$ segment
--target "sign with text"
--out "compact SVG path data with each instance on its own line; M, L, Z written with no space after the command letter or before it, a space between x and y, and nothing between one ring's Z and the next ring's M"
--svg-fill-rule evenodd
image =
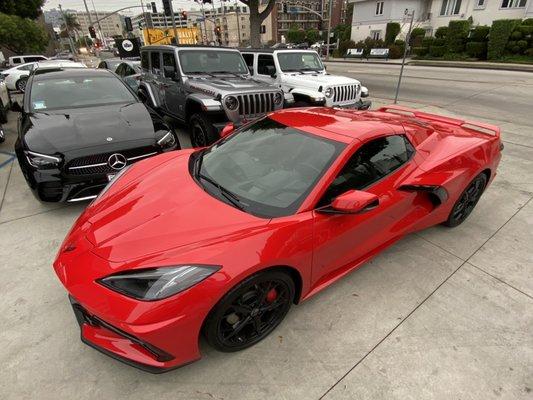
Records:
M171 44L174 37L174 30L171 28L166 28L162 29L143 29L143 35L145 44ZM199 39L199 32L197 28L176 28L177 33L180 44L197 44Z

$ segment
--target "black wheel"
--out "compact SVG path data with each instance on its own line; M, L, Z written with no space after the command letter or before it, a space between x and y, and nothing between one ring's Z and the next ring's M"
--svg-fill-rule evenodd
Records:
M299 100L300 101L295 101L295 103L293 105L294 108L301 107L308 107L312 106L311 104L305 101Z
M7 123L7 110L6 110L4 105L2 101L0 99L0 123Z
M460 225L472 212L480 198L487 184L487 176L483 173L481 173L468 185L459 198L451 211L447 220L444 224L449 227L454 227Z
M223 297L210 313L204 325L204 333L209 344L218 350L225 352L232 352L242 350L255 344L269 335L281 322L288 312L293 302L295 290L294 283L290 276L283 272L274 270L260 273L251 276L240 283Z
M24 92L26 87L27 79L28 78L22 78L18 80L15 85L18 91Z
M197 113L192 115L189 120L189 130L191 143L193 147L203 147L209 145L219 139L219 135L208 116L201 114Z

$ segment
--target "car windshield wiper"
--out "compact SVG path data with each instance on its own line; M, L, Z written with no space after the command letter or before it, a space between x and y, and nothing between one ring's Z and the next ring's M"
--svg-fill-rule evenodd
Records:
M192 71L190 72L186 72L186 75L207 75L211 77L216 78L216 76L211 73L203 71Z
M213 74L228 74L232 75L236 77L243 77L241 76L245 74L238 74L233 72L225 71L212 71Z

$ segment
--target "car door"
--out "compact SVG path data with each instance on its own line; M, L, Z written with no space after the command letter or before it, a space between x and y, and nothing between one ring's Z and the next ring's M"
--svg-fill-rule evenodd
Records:
M175 52L162 52L163 77L161 78L163 83L162 88L164 92L164 100L168 111L175 116L179 117L182 113L185 102L185 93L180 80L180 75L176 63Z
M257 63L255 79L260 80L266 82L273 85L276 81L278 75L272 77L271 72L276 70L273 54L257 54Z
M375 138L361 145L350 158L325 193L314 211L314 232L313 281L327 280L344 270L348 270L356 264L363 261L381 247L402 235L403 231L396 228L396 221L403 218L411 209L416 197L415 193L398 190L400 183L416 169L416 163L413 158L414 148L403 134L399 134ZM321 212L320 208L328 205L337 196L350 190L362 190L376 195L379 199L379 205L371 210L356 214L334 214Z

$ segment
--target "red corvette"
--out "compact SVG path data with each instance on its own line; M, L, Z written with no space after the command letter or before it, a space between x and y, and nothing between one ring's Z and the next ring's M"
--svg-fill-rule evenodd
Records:
M199 337L203 332L209 344L222 351L237 351L253 345L270 334L284 318L292 304L301 302L333 283L406 234L440 223L453 227L464 222L495 175L502 149L499 127L454 119L389 105L376 111L353 111L319 108L281 110L234 132L227 126L218 142L207 148L171 152L139 162L122 171L81 215L62 244L53 267L69 294L85 343L117 359L151 372L161 372L199 359Z

